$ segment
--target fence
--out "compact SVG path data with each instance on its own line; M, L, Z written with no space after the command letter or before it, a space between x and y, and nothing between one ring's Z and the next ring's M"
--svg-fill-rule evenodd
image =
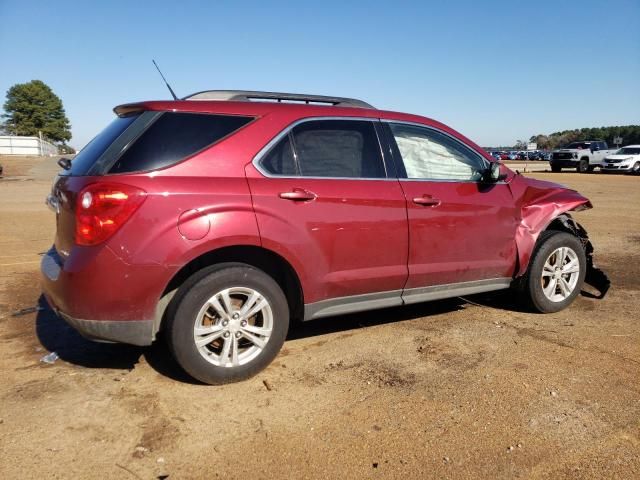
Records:
M53 144L39 137L15 136L0 136L0 154L7 155L31 155L40 156L49 155L49 156L58 154L58 148Z

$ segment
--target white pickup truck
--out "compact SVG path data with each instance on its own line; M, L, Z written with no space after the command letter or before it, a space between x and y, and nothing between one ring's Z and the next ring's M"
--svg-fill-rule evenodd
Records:
M595 167L599 167L606 156L614 153L614 150L609 150L606 142L599 140L574 142L562 148L553 151L550 161L551 170L554 172L559 172L564 168L574 168L579 172L584 173L593 171Z

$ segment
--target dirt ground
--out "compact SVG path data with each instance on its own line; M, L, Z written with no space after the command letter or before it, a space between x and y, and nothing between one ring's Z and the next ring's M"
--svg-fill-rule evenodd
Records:
M277 360L264 372L245 382L216 388L195 384L177 367L161 344L143 348L87 342L53 315L39 300L39 255L51 245L55 219L42 203L56 169L54 159L4 157L5 177L0 184L0 478L243 478L504 478L640 478L640 214L640 177L538 173L533 176L566 184L588 196L596 208L575 214L590 234L596 249L596 261L609 275L614 286L604 301L580 296L569 310L542 316L522 311L508 293L477 296L314 321L293 330ZM54 350L61 358L51 365L40 362L41 357ZM40 310L15 316L15 312L40 305Z

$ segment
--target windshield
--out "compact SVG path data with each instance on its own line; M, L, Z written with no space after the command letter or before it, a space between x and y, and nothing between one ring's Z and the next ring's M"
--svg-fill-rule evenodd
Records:
M100 133L89 142L73 159L71 163L71 169L67 172L62 172L77 176L86 175L97 160L105 151L131 124L140 115L133 115L125 117L119 117L114 120Z
M589 149L591 144L590 142L573 142L564 147L564 148L569 149Z
M640 147L624 147L619 150L619 151L615 153L617 154L640 155Z

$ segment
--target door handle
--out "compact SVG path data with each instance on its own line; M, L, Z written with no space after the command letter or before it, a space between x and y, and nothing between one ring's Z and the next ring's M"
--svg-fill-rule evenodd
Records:
M431 206L433 207L438 206L441 204L441 200L440 200L429 195L424 195L421 197L414 197L413 202L419 205L427 206Z
M279 195L280 198L295 201L310 201L315 200L318 196L314 193L303 189L295 188L291 191L287 192L281 192Z

